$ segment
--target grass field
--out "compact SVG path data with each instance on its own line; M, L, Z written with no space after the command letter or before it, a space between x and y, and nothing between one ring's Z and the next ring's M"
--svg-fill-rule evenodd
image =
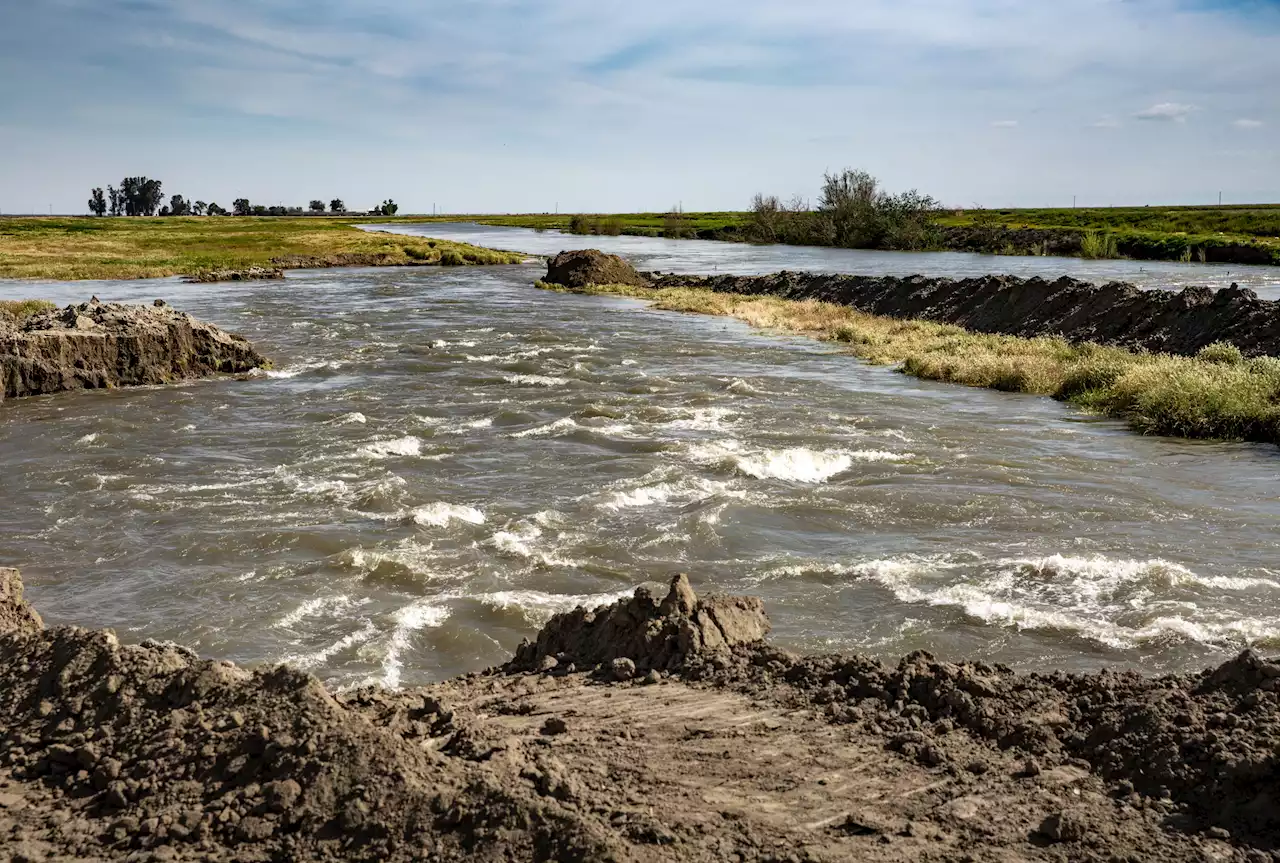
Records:
M299 268L350 265L447 265L519 263L525 256L445 241L360 231L350 218L227 217L109 218L0 218L0 278L71 280L86 279L130 279L195 274L208 271L280 266Z
M1099 414L1123 419L1138 432L1189 438L1241 440L1280 443L1280 358L1267 357L1245 360L1232 345L1210 345L1194 358L1140 353L1092 344L1071 344L1060 338L1024 338L974 333L953 325L866 315L844 305L732 294L692 288L654 289L625 286L595 286L582 292L642 298L666 310L731 316L758 327L795 333L842 344L854 355L877 364L900 364L903 372L920 378L1015 392L1049 396ZM560 287L539 283L540 287L563 291Z

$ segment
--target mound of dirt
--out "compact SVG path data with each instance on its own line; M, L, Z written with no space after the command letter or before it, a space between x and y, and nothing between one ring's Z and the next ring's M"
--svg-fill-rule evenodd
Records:
M211 283L235 281L280 280L284 279L284 270L280 267L265 268L261 267L250 267L242 269L204 270L187 277L183 280L190 283Z
M562 252L549 260L546 282L570 288L582 288L591 285L619 284L641 286L649 286L649 281L638 273L631 265L621 258L592 249Z
M158 299L153 306L101 303L95 297L88 302L29 316L16 325L0 329L0 380L4 381L0 399L52 393L71 390L168 383L215 374L247 372L268 363L246 339L180 313Z
M870 314L955 324L974 331L1028 337L1058 335L1074 342L1089 341L1157 352L1191 355L1213 342L1231 342L1248 355L1280 355L1280 302L1259 299L1254 292L1234 285L1215 292L1205 287L1190 287L1178 292L1142 289L1121 281L1100 286L1068 277L1050 281L1038 277L988 276L960 280L914 276L902 278L782 272L763 276L695 276L646 274L655 287L693 287L750 295L770 295L790 299L814 299L848 305Z
M645 589L607 609L561 614L506 667L400 693L371 688L331 694L313 677L282 667L244 670L171 644L121 645L111 632L44 628L23 600L17 571L0 569L0 847L11 859L234 860L880 861L951 860L1159 861L1272 860L1280 835L1276 801L1280 666L1251 653L1203 674L1148 679L1135 674L1025 675L982 663L948 664L918 652L892 668L859 656L794 657L761 641L769 627L758 600L698 596L681 576L660 603Z

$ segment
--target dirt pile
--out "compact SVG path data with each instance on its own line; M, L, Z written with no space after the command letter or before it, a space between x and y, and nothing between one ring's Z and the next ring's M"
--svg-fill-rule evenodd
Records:
M364 689L333 695L311 676L284 668L240 669L170 644L121 645L111 633L70 628L45 630L23 601L17 572L0 569L0 847L11 859L264 860L891 861L926 860L1270 860L1280 838L1276 798L1280 667L1249 652L1211 672L1151 680L1134 674L1026 675L979 663L953 665L916 653L892 668L859 656L796 657L760 641L769 625L757 600L696 596L682 576L660 603L645 590L607 609L559 616L506 667L403 693Z
M904 278L783 272L756 277L657 275L649 276L655 287L693 287L750 295L770 295L790 299L813 299L848 305L870 314L955 324L974 331L1027 337L1059 335L1073 342L1087 341L1189 356L1213 342L1231 342L1248 355L1280 355L1280 302L1259 299L1254 292L1234 286L1216 291L1203 287L1190 287L1178 292L1140 289L1130 284L1117 282L1100 286L1068 277L1050 281L1037 277L989 276L959 280L913 276Z
M586 250L561 252L549 261L546 282L570 288L580 288L592 285L620 284L646 286L650 283L622 258L593 250Z
M762 641L771 628L759 598L714 596L698 599L685 575L674 577L667 596L659 603L645 587L638 588L632 598L600 610L579 609L554 617L539 633L535 642L521 644L507 670L549 670L560 665L583 670L609 663L612 677L625 679L654 670L675 670L684 666L690 659Z
M284 278L284 270L280 267L265 268L261 267L250 267L245 269L203 270L187 277L183 280L190 283L210 283L236 281L280 280Z
M0 328L0 380L4 380L0 399L72 390L166 383L220 373L242 373L268 364L247 340L175 310L158 300L151 307L100 302L95 298L88 302L29 316L17 324Z

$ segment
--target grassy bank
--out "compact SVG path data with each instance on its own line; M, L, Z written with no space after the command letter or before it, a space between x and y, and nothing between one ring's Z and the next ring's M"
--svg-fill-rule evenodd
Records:
M225 218L104 218L0 218L0 278L73 280L84 279L129 279L194 274L207 271L282 266L297 268L355 265L365 266L498 264L517 263L525 256L446 241L361 231L347 218Z
M1237 349L1228 345L1211 345L1194 358L1139 353L1091 344L1074 345L1058 338L1024 338L974 333L953 325L867 315L843 305L721 293L698 288L653 289L624 286L595 286L583 292L643 298L666 310L731 316L758 327L794 333L843 344L852 354L876 364L901 364L902 372L921 378L1006 391L1050 396L1098 414L1119 418L1141 433L1193 438L1243 440L1280 443L1280 358L1243 359ZM540 288L565 289L539 282Z
M46 300L32 299L24 299L22 300L0 300L0 324L16 324L37 313L57 308L54 304Z
M1280 205L1253 205L1249 206L967 210L940 211L933 220L939 230L930 247L935 250L968 251L1009 255L1051 255L1108 258L1280 265ZM750 212L681 213L678 219L664 213L590 214L578 217L577 228L586 233L596 233L738 241L757 239ZM412 221L469 221L483 224L570 232L575 216L536 214L432 217L410 217ZM802 226L791 232L803 238L807 233ZM793 218L803 221L807 217L801 213Z

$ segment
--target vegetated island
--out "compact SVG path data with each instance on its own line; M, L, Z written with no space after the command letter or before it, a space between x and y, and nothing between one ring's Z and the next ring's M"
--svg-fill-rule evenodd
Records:
M756 326L790 331L838 343L858 357L880 364L900 364L903 372L924 379L1050 396L1099 414L1123 419L1138 432L1171 436L1280 443L1280 331L1280 302L1262 300L1245 288L1188 288L1179 292L1144 290L1122 283L1099 286L1069 278L1054 280L994 276L972 279L871 277L791 273L752 277L642 274L618 257L592 250L563 253L550 261L543 288L642 298L666 310L733 316Z
M1268 860L1280 839L1280 800L1276 795L1280 665L1250 651L1211 671L1151 679L1135 673L1019 674L999 665L945 662L918 651L890 667L858 654L796 656L764 641L770 625L758 598L697 596L684 575L655 597L646 586L611 607L558 614L503 667L416 689L329 691L312 676L283 666L243 669L170 643L122 644L110 631L46 627L24 598L18 571L0 569L0 835L13 859L468 861L830 861L1007 860L1136 861Z
M482 248L463 243L360 230L352 216L274 217L187 216L175 217L54 217L0 218L0 278L63 280L104 279L135 279L182 275L201 281L280 277L282 270L350 266L448 266L514 264L526 260L526 255Z
M756 194L748 211L684 213L678 206L665 213L605 214L457 215L435 219L596 235L626 235L912 251L954 251L1006 255L1056 256L1280 265L1280 204L1026 209L949 208L917 190L889 194L875 178L863 171L847 170L824 176L819 197L813 202L798 196L785 201L774 195Z

